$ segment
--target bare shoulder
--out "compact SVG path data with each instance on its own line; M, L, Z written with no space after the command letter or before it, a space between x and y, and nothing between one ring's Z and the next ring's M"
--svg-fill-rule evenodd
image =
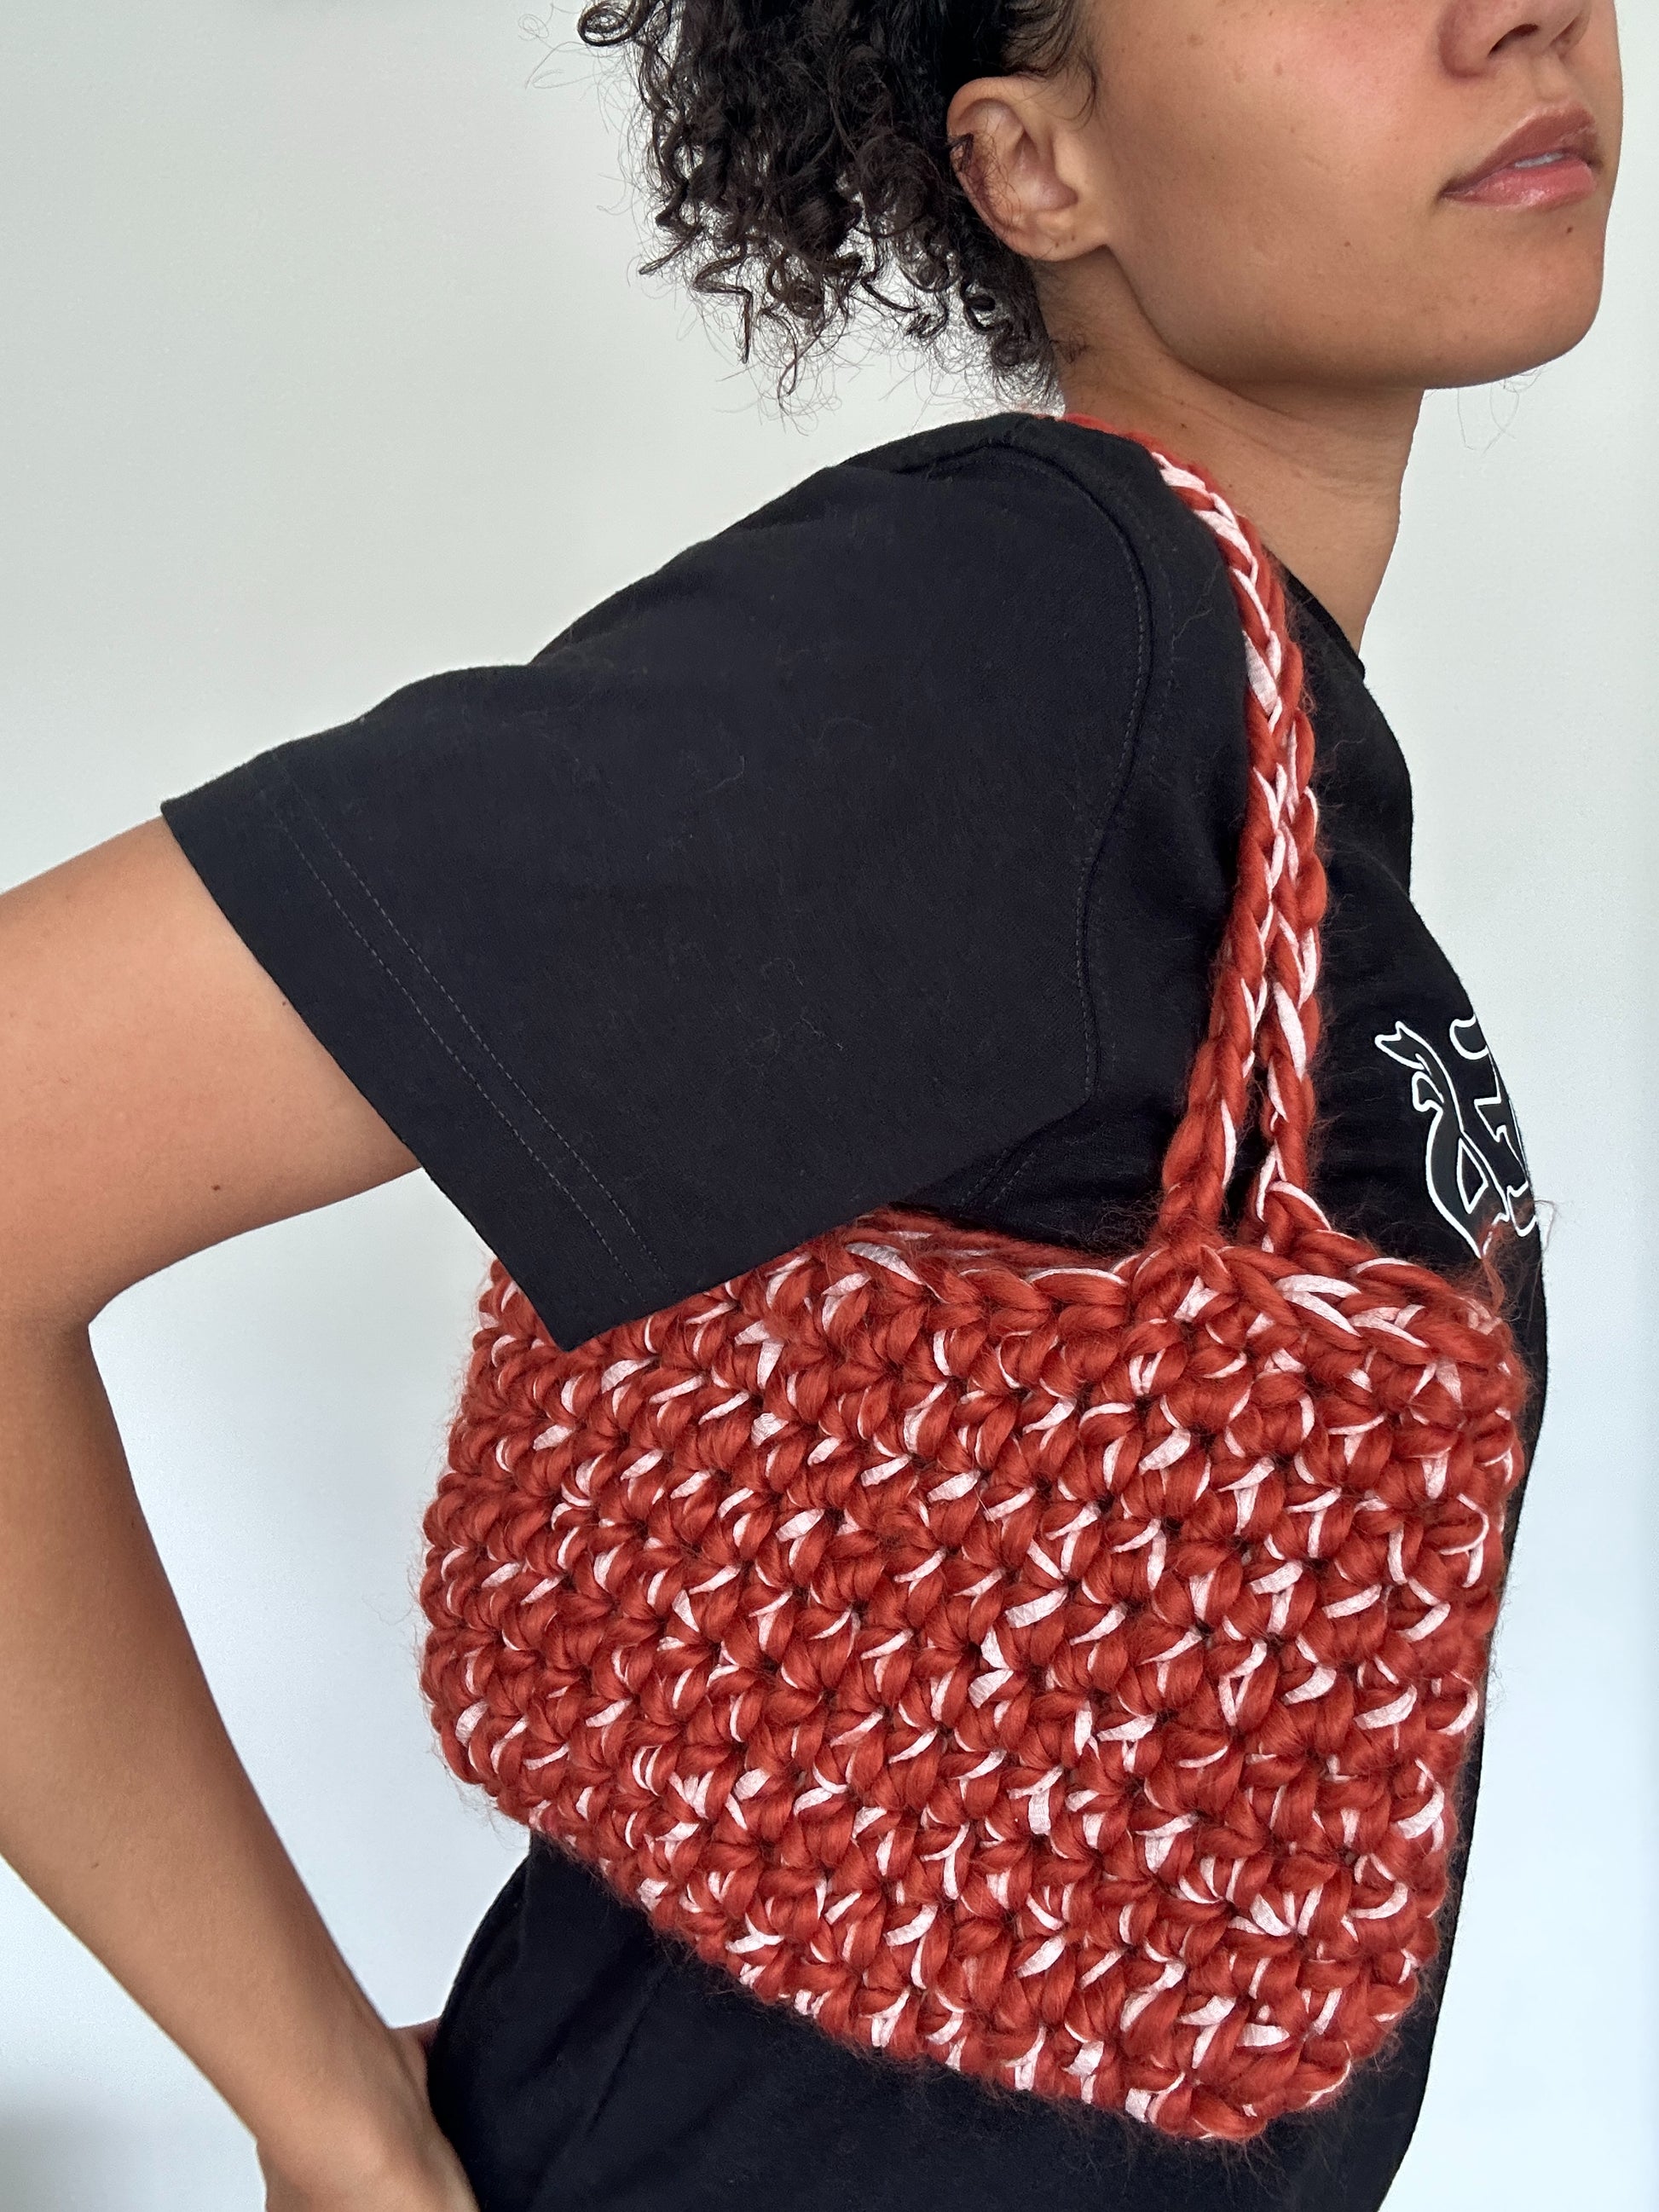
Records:
M159 818L131 830L0 896L0 1299L58 1316L87 1320L122 1289L186 1255L263 1224L328 1204L409 1171L416 1161L323 1049L228 923Z

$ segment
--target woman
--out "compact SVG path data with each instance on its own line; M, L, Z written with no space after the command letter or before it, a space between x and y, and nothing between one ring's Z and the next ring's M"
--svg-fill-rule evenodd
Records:
M1430 1988L1341 2094L1231 2154L1127 2120L860 2055L685 1957L573 1863L538 1842L480 1928L435 2033L385 2027L328 1940L226 1739L137 1509L88 1343L88 1322L118 1291L196 1249L424 1166L501 1254L558 1340L574 1344L893 1199L1025 1236L1120 1249L1141 1231L1202 1022L1243 809L1239 625L1215 550L1118 424L1201 464L1283 562L1307 666L1334 908L1326 927L1318 1198L1340 1224L1443 1270L1501 1248L1538 1416L1544 1364L1541 1289L1520 1141L1468 999L1408 902L1409 786L1357 653L1396 532L1400 486L1424 389L1512 374L1576 343L1595 314L1620 118L1612 0L1083 0L1074 7L663 5L592 12L588 34L637 51L669 247L789 357L832 336L848 301L896 298L917 335L964 330L1011 392L1062 401L1071 421L1015 410L879 449L822 475L591 613L529 665L427 678L354 723L262 757L0 902L5 991L3 1651L15 1705L50 1722L6 1737L0 1836L8 1859L206 2072L256 2136L274 2212L745 2205L1375 2207L1403 2155L1424 2084L1457 1884Z

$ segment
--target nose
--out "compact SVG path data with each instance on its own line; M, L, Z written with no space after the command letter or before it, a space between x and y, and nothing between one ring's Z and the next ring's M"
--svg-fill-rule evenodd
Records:
M1447 67L1460 75L1479 74L1501 52L1566 53L1583 38L1597 8L1607 0L1454 0L1443 20L1441 40L1443 59Z

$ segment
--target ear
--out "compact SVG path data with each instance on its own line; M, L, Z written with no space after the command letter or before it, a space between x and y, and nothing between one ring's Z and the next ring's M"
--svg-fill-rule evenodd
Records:
M953 95L945 118L957 174L981 219L1007 247L1027 259L1052 263L1070 260L1109 243L1103 198L1086 134L1093 100L1074 79L1011 76L971 80Z

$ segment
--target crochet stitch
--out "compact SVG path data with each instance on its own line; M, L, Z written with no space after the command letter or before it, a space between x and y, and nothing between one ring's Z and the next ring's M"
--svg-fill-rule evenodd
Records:
M1316 850L1312 737L1279 575L1255 534L1200 473L1153 452L1165 482L1216 535L1246 632L1249 789L1235 895L1155 1227L1144 1249L1114 1259L886 1207L657 1313L561 1352L497 1261L426 1535L424 1688L450 1764L515 1819L575 1852L702 1955L848 2040L1127 2112L1177 2136L1241 2138L1335 2093L1413 2001L1446 1887L1455 1778L1474 1727L1502 1579L1504 1506L1521 1472L1525 1373L1502 1315L1480 1293L1339 1231L1306 1189L1324 872ZM1255 1110L1266 1148L1234 1228L1223 1227L1241 1133Z

